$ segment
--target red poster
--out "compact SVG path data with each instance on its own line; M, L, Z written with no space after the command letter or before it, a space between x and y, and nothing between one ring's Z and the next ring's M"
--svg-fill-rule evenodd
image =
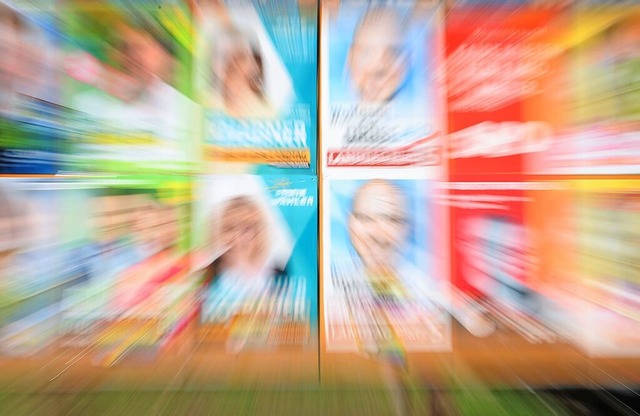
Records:
M558 14L543 10L496 11L489 13L484 10L453 10L448 17L446 33L446 62L450 173L453 179L473 174L517 174L523 172L527 155L543 151L548 147L561 120L553 103L555 99L549 88L560 51L557 40Z

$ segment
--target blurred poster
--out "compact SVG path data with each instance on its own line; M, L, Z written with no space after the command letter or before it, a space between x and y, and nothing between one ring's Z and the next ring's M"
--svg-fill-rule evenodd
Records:
M198 261L203 281L197 339L206 346L222 346L227 353L238 353L246 351L267 351L290 347L311 351L316 348L317 312L317 182L314 176L292 176L213 175L200 178L195 221L197 225L194 240L196 248L211 253Z
M564 53L568 58L567 66L570 76L571 110L567 115L567 128L546 152L533 156L530 169L538 173L547 174L630 174L639 172L639 152L638 137L640 114L638 106L638 93L640 86L637 75L640 56L638 49L640 38L640 8L630 4L585 4L577 9L572 19Z
M467 9L474 8L489 13L492 11L504 10L505 9L512 11L523 8L532 9L560 9L570 5L574 0L445 0L448 9Z
M189 64L185 47L157 21L162 16L140 8L136 14L132 5L119 5L103 0L88 1L72 1L65 3L63 19L67 40L64 61L66 75L65 82L65 102L74 112L67 121L70 131L68 149L71 154L67 168L71 171L108 171L126 173L136 172L181 171L194 169L194 139L197 112L194 103L184 95L189 84L184 75Z
M195 313L195 284L188 279L190 270L188 256L191 185L186 177L174 177L170 179L139 175L134 177L79 179L66 181L61 200L64 251L64 273L75 282L62 293L60 333L63 348L92 348L94 363L101 365L112 365L128 355L142 351L154 355L179 334Z
M358 178L327 178L324 184L323 256L324 260L323 295L325 324L324 333L327 353L354 352L376 358L407 352L448 351L451 345L449 316L446 309L443 287L445 283L438 266L437 211L434 202L433 183L423 177L409 177L401 175L367 177L362 176Z
M59 56L62 38L61 28L55 14L59 12L54 1L41 1L36 5L25 2L0 1L0 28L2 32L0 39L0 48L2 55L0 66L0 174L54 174L61 170L63 143L66 134L64 120L66 111L61 105L61 66Z
M449 169L452 177L476 174L517 174L524 171L529 155L548 150L556 133L565 123L563 112L567 109L561 105L564 98L556 92L561 89L562 62L558 57L562 49L558 44L562 33L565 16L561 11L522 7L518 8L464 7L453 8L447 16L445 73L447 89Z
M586 336L592 328L589 319L589 303L586 297L588 290L581 272L583 258L580 253L582 238L579 213L581 209L582 199L575 182L559 178L554 180L542 181L526 189L525 221L530 231L530 241L533 254L531 271L530 286L536 292L538 307L535 317L548 328L558 335L558 341L566 341L579 348L584 349Z
M585 288L584 294L589 304L588 316L590 329L585 335L585 347L590 355L596 357L637 357L640 352L640 339L638 335L640 327L640 259L636 245L639 237L640 211L640 198L637 191L640 184L638 180L601 179L577 181L577 187L581 193L581 202L577 217L580 240L580 274Z
M60 217L58 194L53 188L52 182L36 179L12 179L2 178L0 182L0 355L23 356L32 355L41 351L55 341L57 336L56 330L59 319L59 308L62 290L66 283L62 271L60 253L59 223Z
M240 162L275 167L308 168L315 173L317 126L317 1L313 0L246 0L234 1L198 0L196 4L198 33L196 78L198 97L204 109L204 143L205 159L229 162ZM259 172L275 170L263 167Z
M441 132L441 108L436 73L440 60L440 9L436 1L366 2L345 0L324 2L322 10L321 69L323 148L323 166L426 166L439 164Z
M540 242L541 229L537 229L531 219L538 209L544 209L548 220L554 219L556 227L564 220L559 209L550 215L541 205L535 205L534 195L560 191L563 185L552 182L515 182L453 182L446 184L450 191L448 203L451 207L451 250L452 284L483 311L486 318L494 322L493 326L518 335L530 343L554 342L558 340L557 334L545 326L544 317L547 300L540 288L541 251L546 247L544 242ZM552 268L554 259L546 259L546 268Z

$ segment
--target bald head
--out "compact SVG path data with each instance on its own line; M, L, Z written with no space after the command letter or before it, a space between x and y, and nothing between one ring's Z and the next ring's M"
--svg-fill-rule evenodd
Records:
M407 204L406 197L399 187L386 180L375 179L368 182L355 193L351 212L349 218L349 233L353 246L367 268L373 271L381 271L392 269L398 251L405 241L408 229L407 222Z
M370 9L362 19L355 30L348 58L349 68L354 85L358 91L362 100L366 102L382 102L390 100L400 87L407 73L407 58L403 48L404 31L402 20L396 11L386 8Z

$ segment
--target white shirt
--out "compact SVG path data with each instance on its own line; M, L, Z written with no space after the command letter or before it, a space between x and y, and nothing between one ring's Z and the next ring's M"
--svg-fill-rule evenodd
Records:
M143 160L151 162L172 161L186 161L191 126L190 117L195 114L193 102L173 88L155 76L153 81L135 101L124 102L100 90L94 89L78 94L73 100L72 107L90 116L94 120L104 124L100 126L91 125L90 129L123 135L123 137L141 134L150 136L159 141L154 146L126 143L125 149L112 143L107 146L102 146L98 149L85 149L104 153L122 160Z

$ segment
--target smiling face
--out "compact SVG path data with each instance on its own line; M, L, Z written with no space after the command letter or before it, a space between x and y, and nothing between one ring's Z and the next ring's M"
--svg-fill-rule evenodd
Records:
M259 267L264 259L267 251L267 228L265 216L258 204L248 197L236 197L228 202L224 208L220 220L220 243L227 248L224 257L226 267L249 269Z
M236 117L248 117L260 112L259 109L267 104L265 93L265 67L259 41L255 33L233 27L225 27L219 31L211 41L212 45L210 61L211 67L212 92L214 100L220 100L215 104L222 104L227 113Z
M407 202L400 189L391 183L383 180L372 180L367 183L356 192L348 222L349 234L354 247L367 269L372 272L380 272L393 270L397 255L400 248L404 243L408 235L407 212Z
M114 60L120 68L118 75L121 97L126 100L133 100L147 88L152 81L154 76L166 75L170 61L170 56L153 36L143 30L122 23L115 28L118 33L114 52Z
M248 42L241 38L237 38L234 43L233 48L229 53L228 63L225 75L225 85L230 89L237 88L243 86L248 86L254 93L260 93L262 81L262 66L260 56Z
M407 74L407 56L403 49L403 42L402 23L398 16L392 11L387 9L379 9L368 12L357 27L349 53L348 64L353 83L362 100L366 102L382 102L390 100L400 87Z

